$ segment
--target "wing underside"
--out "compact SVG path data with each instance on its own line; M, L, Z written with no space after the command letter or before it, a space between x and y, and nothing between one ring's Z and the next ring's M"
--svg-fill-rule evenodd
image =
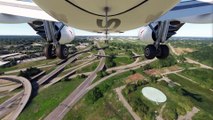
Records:
M0 13L1 15L5 15L5 17L10 16L18 16L28 18L34 19L38 19L52 21L58 21L52 17L45 12L41 9L35 4L34 3L18 1L10 0L0 0Z

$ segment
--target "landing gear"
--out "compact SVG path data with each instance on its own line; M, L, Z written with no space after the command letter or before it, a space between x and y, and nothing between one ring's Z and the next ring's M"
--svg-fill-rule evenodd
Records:
M65 45L58 45L56 48L56 56L61 59L66 59L68 57L69 53L68 47Z
M169 55L169 47L166 45L160 45L157 51L156 57L159 59L164 59L168 57Z
M153 59L156 55L157 50L156 50L155 46L150 44L151 45L147 45L144 50L144 54L147 59Z
M44 49L44 54L47 59L52 59L56 58L56 56L61 59L67 59L68 55L69 55L69 51L67 46L65 45L57 45L56 47L52 44L47 44Z
M44 49L44 53L47 59L51 59L56 57L56 56L61 59L66 59L68 57L69 53L68 47L65 45L61 45L59 42L60 36L61 36L60 32L64 26L63 22L60 27L57 27L55 22L44 21L43 24L44 29L45 33L45 37L47 40L49 44L46 45Z
M165 21L163 22L159 22L157 26L159 27L157 29L153 28L154 27L150 24L149 26L152 30L155 36L156 40L154 40L154 44L148 45L145 47L144 54L145 58L150 59L152 59L156 57L159 59L164 59L168 57L169 55L169 49L167 45L161 45L161 43L163 43L168 39L167 37L169 26L169 21Z
M169 55L169 49L167 45L160 45L157 50L156 47L154 45L150 44L151 45L147 45L144 50L144 56L148 59L152 59L156 57L159 59L164 59L168 57Z
M44 48L44 54L47 59L52 59L56 57L55 54L54 46L51 44L47 44Z

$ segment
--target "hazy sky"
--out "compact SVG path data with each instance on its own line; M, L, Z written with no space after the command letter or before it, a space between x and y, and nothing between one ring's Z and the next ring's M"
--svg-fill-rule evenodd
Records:
M177 32L176 36L193 37L213 37L213 24L186 24ZM27 24L0 24L0 35L35 35L35 31ZM137 36L138 34L138 30L140 29L136 29L134 30L128 31L122 34L112 34L114 35L118 35L133 36ZM75 34L78 35L97 35L96 33L92 33L76 29L75 30Z

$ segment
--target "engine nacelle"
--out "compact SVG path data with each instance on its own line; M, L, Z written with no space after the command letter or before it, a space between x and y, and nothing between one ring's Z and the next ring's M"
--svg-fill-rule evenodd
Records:
M147 41L155 41L156 39L153 32L150 27L146 26L147 27L142 27L139 31L138 36L140 40Z
M73 39L74 41L75 35L74 31L71 27L65 26L64 26L62 30L61 29L60 33L58 37L58 40L60 44L65 44L70 43ZM61 23L56 23L56 25L59 29L61 24Z

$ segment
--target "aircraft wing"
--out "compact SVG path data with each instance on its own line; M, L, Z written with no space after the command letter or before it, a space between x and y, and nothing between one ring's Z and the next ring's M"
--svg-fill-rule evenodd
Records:
M177 20L179 19L188 17L193 16L197 16L201 15L212 14L213 8L213 3L211 2L204 2L193 0L192 1L188 1L179 3L179 4L169 11L164 15L162 16L157 20L156 21L173 20Z
M32 3L19 1L9 0L0 0L0 14L10 15L15 16L25 17L27 18L38 19L52 21L58 21L52 17L45 12L39 7L36 4Z

